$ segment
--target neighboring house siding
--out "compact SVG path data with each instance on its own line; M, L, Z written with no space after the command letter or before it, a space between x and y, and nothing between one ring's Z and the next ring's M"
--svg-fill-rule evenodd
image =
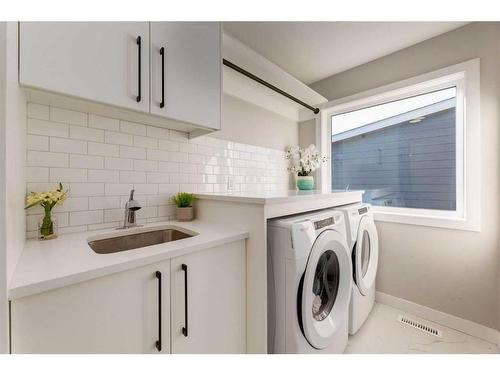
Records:
M364 201L376 205L447 210L456 210L456 190L455 107L428 115L422 122L412 124L407 121L394 125L332 143L332 181L334 189L365 189Z

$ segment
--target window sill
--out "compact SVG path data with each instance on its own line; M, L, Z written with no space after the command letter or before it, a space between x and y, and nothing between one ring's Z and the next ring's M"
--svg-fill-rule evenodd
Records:
M396 212L389 212L378 209L373 205L373 215L375 221L414 225L442 228L476 232L480 232L481 230L480 222L476 222L455 216L446 216L437 214L435 215L421 215L412 213Z

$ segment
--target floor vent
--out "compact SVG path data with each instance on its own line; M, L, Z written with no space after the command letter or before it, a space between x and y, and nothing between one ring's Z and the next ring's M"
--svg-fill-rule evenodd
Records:
M399 315L397 320L403 324L410 326L417 329L436 337L442 337L442 331L438 329L425 324L413 319L403 316Z

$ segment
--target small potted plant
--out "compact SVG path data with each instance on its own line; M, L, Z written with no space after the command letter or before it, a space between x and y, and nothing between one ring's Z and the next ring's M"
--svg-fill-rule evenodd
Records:
M176 215L178 221L189 221L193 220L194 216L194 210L192 205L195 199L195 195L190 193L180 192L172 197L172 200L176 206Z
M323 162L324 164L327 160L327 156L321 156L315 145L313 143L304 149L297 146L289 147L286 151L285 157L291 162L288 170L297 176L297 186L299 190L312 190L314 187L314 177L310 174L320 167Z
M66 199L68 192L63 189L63 185L59 182L59 188L56 190L38 193L33 192L27 195L25 209L38 205L42 206L44 209L44 215L38 225L39 239L46 240L57 238L57 227L55 219L52 215L52 210L56 204L62 205Z

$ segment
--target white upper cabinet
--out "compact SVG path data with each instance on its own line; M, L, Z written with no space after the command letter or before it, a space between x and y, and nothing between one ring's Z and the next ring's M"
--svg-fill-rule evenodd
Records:
M221 115L221 58L221 28L220 23L212 22L151 22L151 113L156 115L196 124L215 129L220 129Z
M30 87L144 112L149 112L149 22L20 22L20 70L19 79L21 84Z
M100 103L117 107L128 110L129 117L142 111L145 124L149 119L157 125L189 131L200 128L217 130L221 128L222 59L221 24L213 22L20 22L20 53L19 82L25 87L63 95L60 106L64 107L69 97ZM126 111L113 116L126 119Z

